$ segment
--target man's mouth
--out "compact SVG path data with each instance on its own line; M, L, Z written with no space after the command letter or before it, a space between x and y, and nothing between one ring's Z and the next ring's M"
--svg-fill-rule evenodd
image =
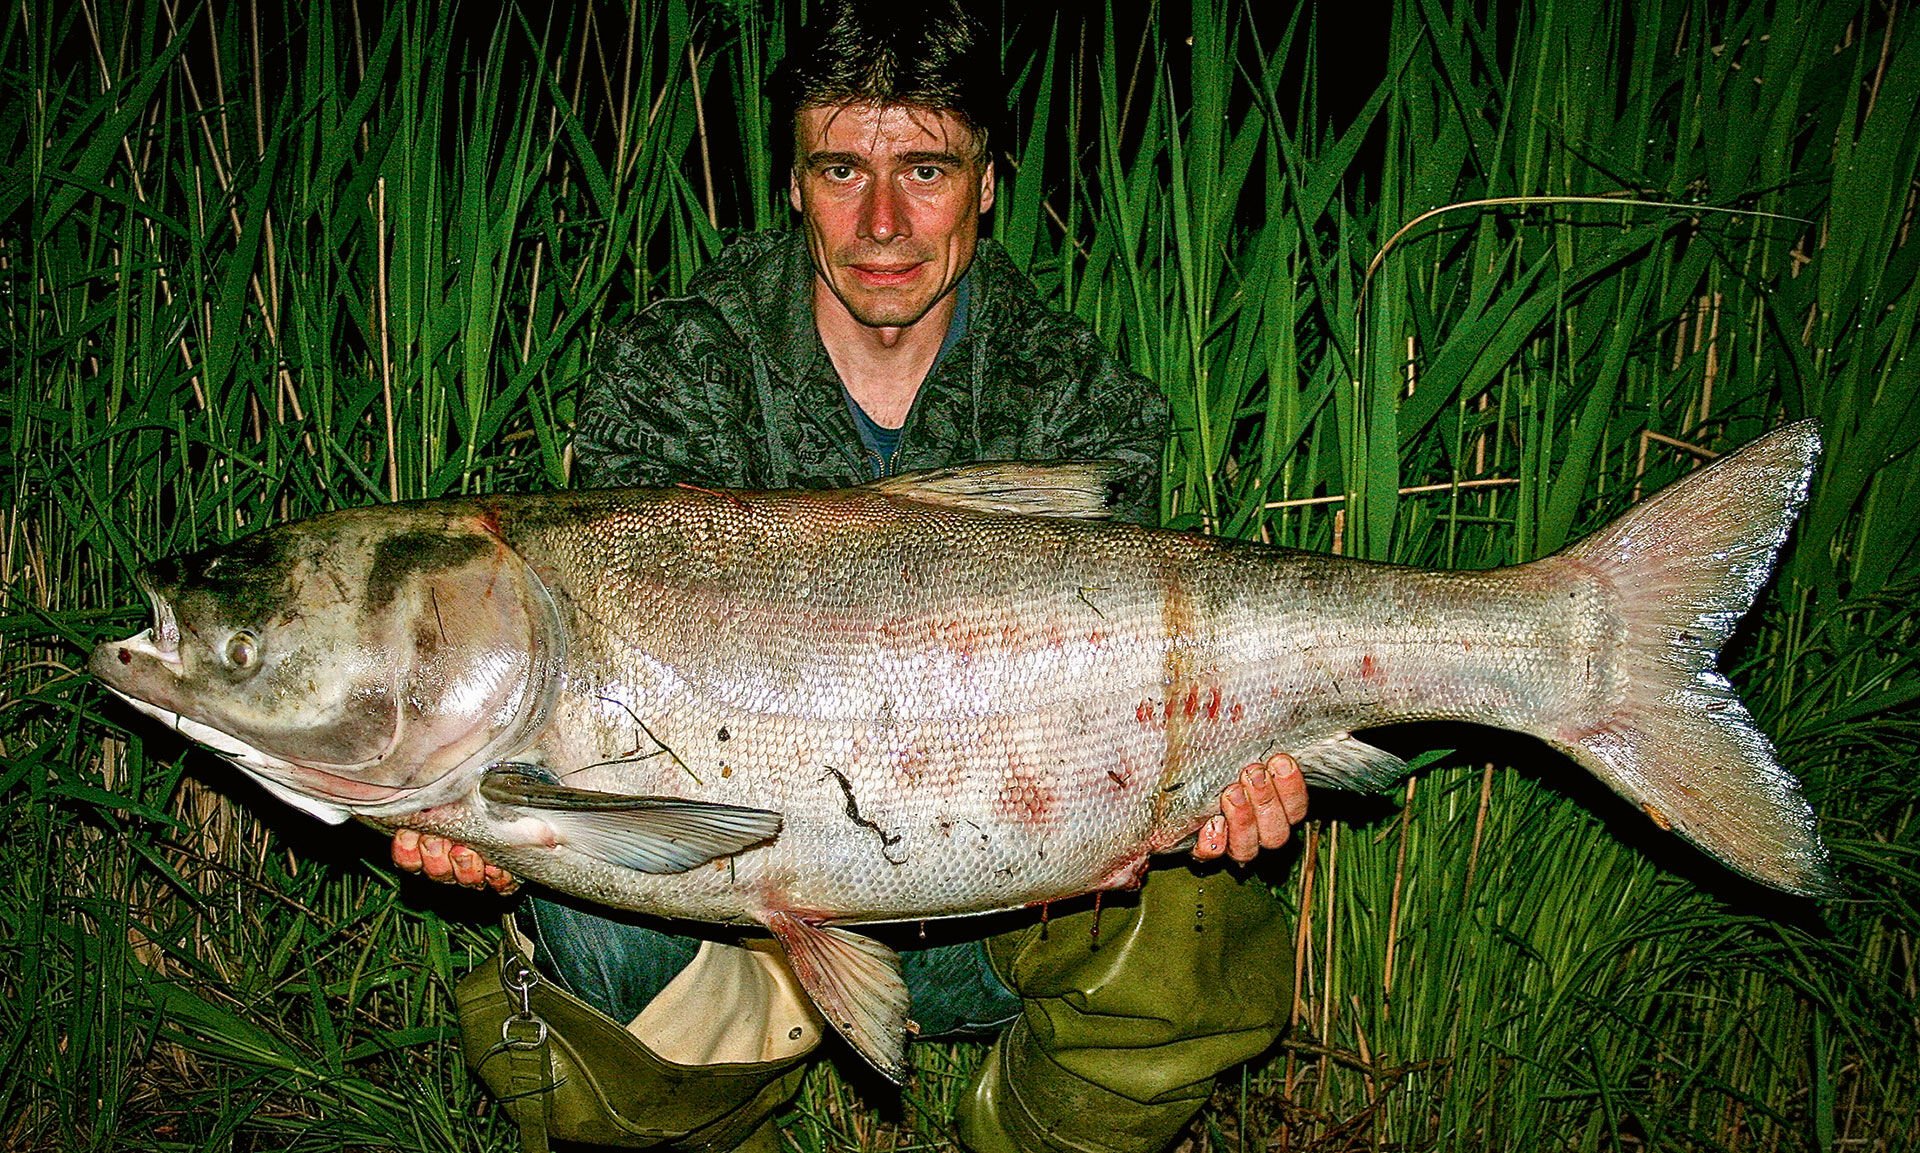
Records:
M903 264L855 263L847 266L863 286L877 288L893 287L906 284L915 279L926 266L924 260Z

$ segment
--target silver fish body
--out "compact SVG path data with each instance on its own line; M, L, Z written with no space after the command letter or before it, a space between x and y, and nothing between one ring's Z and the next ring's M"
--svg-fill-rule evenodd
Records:
M990 466L830 492L607 491L429 502L336 512L149 569L156 627L95 651L91 668L114 691L208 743L308 811L448 834L525 877L611 905L695 920L764 925L783 941L827 1017L882 1069L899 1076L905 1004L884 950L838 924L967 915L1137 883L1150 857L1190 838L1243 764L1286 750L1316 784L1374 788L1404 773L1403 762L1352 737L1355 729L1423 718L1471 721L1532 734L1564 751L1653 816L1744 873L1796 893L1826 891L1825 857L1809 807L1712 661L1759 590L1804 496L1819 438L1805 423L1785 428L1673 486L1574 548L1536 563L1480 573L1420 571L1011 508L1083 512L1097 473Z
M1357 726L1440 717L1557 732L1556 717L1591 715L1608 679L1608 617L1591 587L1571 587L1583 612L1550 602L1551 571L1443 574L1222 546L1209 539L1065 520L997 519L850 490L839 494L759 494L734 503L688 492L578 497L545 505L557 523L505 533L567 607L567 682L526 757L580 789L686 797L780 812L785 828L774 841L683 875L639 874L584 855L566 865L565 888L609 903L709 921L747 921L784 908L839 922L913 919L1003 909L1121 883L1194 832L1243 763L1291 750L1312 780L1340 784L1376 760L1346 735ZM431 828L478 843L520 872L542 877L544 846L529 854L486 834L488 816L478 809ZM589 537L557 522L605 525Z

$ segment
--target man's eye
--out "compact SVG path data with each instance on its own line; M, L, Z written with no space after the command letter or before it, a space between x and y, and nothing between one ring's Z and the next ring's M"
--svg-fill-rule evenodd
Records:
M921 165L912 169L912 177L915 181L923 183L932 183L944 175L944 170L936 166L928 165Z
M829 165L822 169L822 176L830 182L845 182L851 180L854 175L854 171L850 165Z

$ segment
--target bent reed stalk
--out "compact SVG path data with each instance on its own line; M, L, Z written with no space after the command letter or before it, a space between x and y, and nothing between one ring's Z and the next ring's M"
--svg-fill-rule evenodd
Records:
M1648 835L1606 798L1541 785L1546 750L1458 731L1401 733L1406 752L1456 749L1391 797L1321 796L1299 846L1260 867L1297 911L1299 1000L1291 1037L1217 1095L1192 1132L1196 1148L1693 1149L1902 1148L1920 1144L1920 888L1911 761L1920 749L1915 624L1920 387L1914 360L1920 29L1903 9L1860 3L1395 3L1384 25L1318 6L1192 2L995 15L1013 95L994 231L1044 288L1160 382L1175 407L1162 510L1173 526L1375 558L1474 568L1542 556L1696 463L1791 417L1820 417L1829 447L1786 565L1727 665L1821 813L1848 896L1823 908L1784 906ZM574 391L602 332L693 274L729 229L787 218L760 79L784 49L795 6L691 0L486 10L390 0L338 6L23 1L3 17L9 169L0 187L0 292L8 341L0 631L0 795L6 803L0 1143L19 1148L513 1148L514 1136L461 1067L451 1036L450 982L486 954L497 904L390 874L379 838L247 814L225 796L249 788L216 762L108 707L77 669L91 642L134 626L136 563L321 509L415 496L563 485ZM815 1069L782 1128L805 1150L951 1145L947 1121L978 1048L924 1045L900 1104L848 1067Z

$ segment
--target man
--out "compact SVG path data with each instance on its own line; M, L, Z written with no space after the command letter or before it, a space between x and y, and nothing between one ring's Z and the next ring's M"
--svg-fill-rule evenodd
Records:
M1084 325L1047 309L1000 249L977 236L995 193L986 124L999 99L990 81L991 51L956 5L935 2L911 11L853 0L823 12L783 66L781 93L796 140L789 191L800 233L738 239L679 298L660 302L612 339L578 409L575 462L584 485L826 486L971 460L1101 458L1122 464L1117 503L1124 516L1150 516L1168 416L1158 389L1120 364ZM1284 1025L1291 995L1291 933L1266 888L1217 871L1156 868L1138 898L1043 921L1037 914L990 938L900 944L922 1036L997 1031L996 1042L957 1116L961 1140L973 1150L1160 1150L1207 1099L1215 1074L1266 1049ZM781 1014L783 990L740 949L668 934L637 919L539 897L523 904L508 935L506 961L462 982L462 1023L471 1062L527 1127L577 1139L711 1149L773 1145L768 1116L795 1091L813 1036ZM1245 771L1200 835L1194 857L1245 860L1285 842L1307 803L1297 766L1279 756ZM461 847L401 833L394 860L434 877L510 890L513 879ZM523 1077L527 1048L495 1043L534 1011L572 1046ZM697 1045L703 1013L727 1018L725 1028ZM549 999L529 1011L528 983Z

